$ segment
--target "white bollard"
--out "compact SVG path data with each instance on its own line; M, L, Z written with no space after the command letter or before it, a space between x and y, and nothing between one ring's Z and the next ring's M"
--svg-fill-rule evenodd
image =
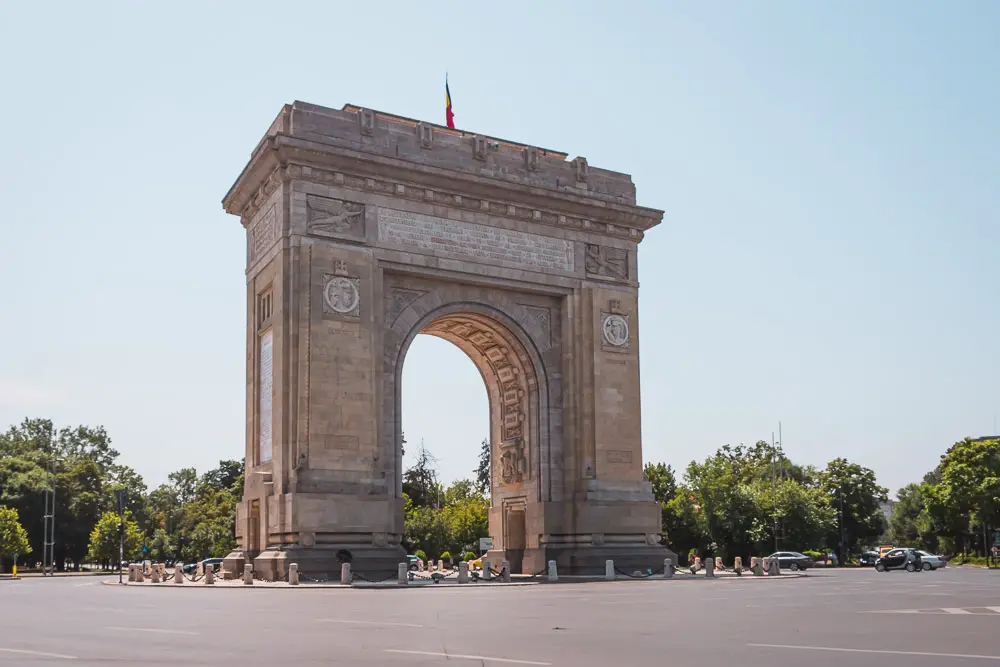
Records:
M439 572L443 572L444 570L444 561L440 558L437 562L437 571Z
M613 560L606 560L605 565L605 580L615 580L614 562Z
M500 574L502 582L509 583L511 580L510 563L506 560L502 560L500 568Z
M288 577L288 581L289 585L294 586L299 585L299 580L298 563L291 563L289 566Z
M492 577L491 563L487 560L485 558L482 562L483 572L483 577L484 581L490 581Z
M705 567L705 576L710 578L714 577L715 561L713 558L708 558L704 561Z
M175 584L183 584L184 582L183 563L179 562L174 564L174 571L173 575Z
M341 585L351 585L352 581L351 563L342 563L341 571L340 580Z
M397 567L397 585L408 585L408 562L400 562Z
M548 582L558 582L558 577L557 564L555 560L549 560L547 564L548 568Z
M664 578L669 579L673 578L674 574L674 565L672 559L668 557L664 559Z
M244 567L243 580L244 585L254 585L253 576L253 568L252 564L247 563Z
M214 585L214 581L215 575L214 567L210 566L205 570L204 585Z
M464 561L459 563L458 570L458 583L460 584L469 583L469 569L468 562Z

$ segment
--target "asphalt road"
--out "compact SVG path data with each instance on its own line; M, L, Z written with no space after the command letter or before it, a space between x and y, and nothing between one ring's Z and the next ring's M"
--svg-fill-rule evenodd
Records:
M92 578L30 579L0 583L0 665L158 666L163 665L413 666L474 665L606 666L661 665L748 667L802 667L1000 665L1000 573L959 567L926 573L876 573L871 570L818 571L805 578L783 580L739 579L574 583L501 588L487 584L402 590L207 589L199 585L152 588L107 586Z

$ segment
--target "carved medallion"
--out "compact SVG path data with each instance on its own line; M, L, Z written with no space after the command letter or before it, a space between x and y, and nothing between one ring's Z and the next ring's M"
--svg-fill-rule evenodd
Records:
M625 318L619 315L611 314L604 317L602 327L604 340L609 344L616 347L623 347L628 343L629 337L629 328L628 323Z
M327 280L324 289L324 302L333 312L341 314L351 314L358 310L360 299L359 290L354 280L341 276Z
M364 205L339 200L315 195L306 195L307 233L323 236L328 235L359 234L363 232Z

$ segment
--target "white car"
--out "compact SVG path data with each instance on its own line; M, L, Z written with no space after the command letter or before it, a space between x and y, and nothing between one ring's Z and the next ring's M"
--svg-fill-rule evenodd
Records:
M934 570L945 567L948 562L940 556L931 554L923 550L917 550L921 557L923 571L927 571Z

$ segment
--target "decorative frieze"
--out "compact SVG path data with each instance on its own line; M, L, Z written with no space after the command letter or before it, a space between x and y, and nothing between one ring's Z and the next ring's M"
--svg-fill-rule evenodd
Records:
M316 195L306 194L306 209L307 233L316 236L336 237L343 236L364 237L364 205Z
M585 259L585 269L588 276L602 277L623 280L627 280L629 276L628 249L615 248L593 244L586 244Z

